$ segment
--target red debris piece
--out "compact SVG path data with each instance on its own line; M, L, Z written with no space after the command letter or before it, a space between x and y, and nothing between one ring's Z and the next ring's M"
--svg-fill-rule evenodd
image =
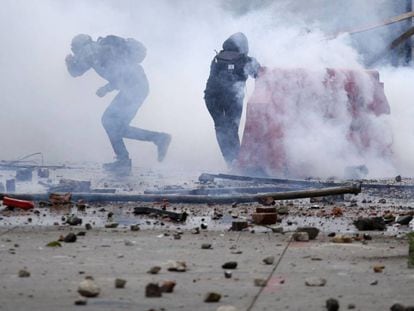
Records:
M33 209L35 206L33 202L32 201L16 199L5 196L3 198L3 205L13 208L18 208L26 210Z

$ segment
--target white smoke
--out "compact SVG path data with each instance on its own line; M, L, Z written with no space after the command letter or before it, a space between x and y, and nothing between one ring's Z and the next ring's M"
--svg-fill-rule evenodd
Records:
M125 141L135 165L147 167L163 166L204 170L224 170L225 166L216 141L213 123L204 104L203 93L211 60L225 39L234 32L243 31L249 39L250 54L258 59L261 64L270 67L321 69L327 67L361 69L361 57L352 46L353 39L345 35L333 40L326 40L327 35L368 22L382 20L390 6L388 1L349 1L346 6L342 1L307 1L305 6L303 2L287 1L258 1L258 5L246 7L240 5L237 9L226 1L152 0L135 1L95 0L86 1L42 0L3 0L0 12L0 39L3 46L0 50L1 86L0 102L2 108L0 122L1 159L13 159L25 154L41 151L49 162L76 161L110 161L114 154L100 122L101 116L114 94L108 95L102 99L95 96L95 90L106 83L92 71L74 80L66 71L64 58L70 51L70 41L77 33L86 33L95 38L111 34L139 39L147 48L147 57L142 64L150 83L150 93L133 122L134 126L171 133L173 140L164 164L157 164L155 146L145 142ZM398 110L393 98L400 96L409 85L390 81L402 77L397 73L384 73L385 86L394 112ZM336 148L325 144L325 140L333 141L339 128L333 128L328 136L312 145L328 148ZM332 14L346 11L352 17L334 24ZM402 153L397 150L397 166L403 172L408 164ZM310 117L307 121L313 124L317 133L321 121ZM246 99L252 92L254 84L251 80L248 84ZM298 150L309 150L308 145L294 144ZM394 127L395 136L399 138L399 127ZM408 140L410 131L405 130L404 137ZM343 148L343 141L337 141L338 148ZM402 145L396 140L396 148Z

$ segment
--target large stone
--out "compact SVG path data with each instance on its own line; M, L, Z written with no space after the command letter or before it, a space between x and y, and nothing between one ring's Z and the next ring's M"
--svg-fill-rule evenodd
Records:
M81 281L78 288L78 293L83 296L86 297L97 297L100 293L100 288L94 281L93 277L89 276L85 277L85 280Z
M152 298L156 297L160 297L162 296L162 292L161 289L157 283L150 283L148 284L147 284L145 292L146 297Z
M320 231L319 229L315 227L310 227L311 226L307 227L298 227L296 231L299 232L307 232L310 240L315 240L318 235Z
M338 311L339 309L339 302L335 299L331 298L326 301L326 307L328 311Z

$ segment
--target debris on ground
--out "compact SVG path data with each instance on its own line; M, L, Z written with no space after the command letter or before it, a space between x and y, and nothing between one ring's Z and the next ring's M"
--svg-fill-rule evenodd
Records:
M19 209L28 210L32 209L35 207L34 202L28 200L24 200L13 198L7 196L3 196L2 200L4 205L10 208L15 208Z
M115 281L115 288L119 289L124 288L127 282L125 279L116 278Z
M26 269L21 269L20 271L19 269L18 275L20 278L24 278L32 276L31 275L31 273Z
M89 298L93 297L97 297L100 293L100 288L95 282L93 277L91 276L86 276L84 280L80 282L79 286L78 287L78 293L83 296Z
M373 231L375 230L382 231L386 230L386 225L383 218L381 217L373 217L369 218L360 218L356 220L353 222L355 226L358 230L363 231Z
M222 265L223 270L224 269L227 269L232 270L237 268L238 263L235 261L229 261L231 262L227 262Z
M50 193L49 196L49 200L52 205L64 205L73 203L71 201L72 195L69 191L68 193L61 194L57 193Z
M167 266L168 266L167 270L170 271L179 272L183 272L187 271L187 267L186 262L182 261L168 261Z
M162 292L160 287L159 284L155 283L148 283L145 289L145 296L149 298L157 298L162 296Z
M272 265L274 263L275 257L273 256L269 256L265 258L264 257L263 262L267 265Z
M338 311L339 309L339 304L338 300L334 299L335 298L331 298L326 301L326 307L328 311Z
M158 266L154 266L150 268L147 272L147 273L152 274L158 274L161 269L162 268Z
M318 235L320 231L318 228L314 227L299 227L295 230L298 232L304 232L308 233L309 240L315 240Z
M176 285L176 282L171 280L167 280L162 282L160 287L161 291L161 292L166 293L172 293Z
M222 296L220 296L222 295L216 292L210 292L208 293L207 293L204 299L204 302L211 303L211 302L216 303L214 302L219 302Z
M265 287L267 284L267 280L265 279L258 278L254 279L254 285L257 287Z
M315 287L323 287L327 283L326 279L319 277L310 277L305 279L305 284L306 286Z

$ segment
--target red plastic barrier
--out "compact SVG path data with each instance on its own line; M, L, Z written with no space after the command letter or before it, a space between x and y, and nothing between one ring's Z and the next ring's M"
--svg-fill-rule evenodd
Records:
M360 153L369 152L371 148L381 149L379 152L386 156L391 154L391 146L384 144L373 133L370 126L373 119L381 115L390 113L390 107L386 98L383 85L379 80L379 73L375 71L362 71L342 69L327 69L323 71L312 71L304 69L270 69L264 68L256 80L255 89L247 105L246 122L239 156L235 166L242 174L257 175L286 176L289 169L287 154L285 134L287 128L294 126L295 122L295 111L304 111L308 109L325 120L337 120L342 123L344 113L350 121L348 132L343 135Z
M32 209L35 207L33 202L31 201L17 199L4 196L3 199L3 205L14 208L18 208L26 210Z

